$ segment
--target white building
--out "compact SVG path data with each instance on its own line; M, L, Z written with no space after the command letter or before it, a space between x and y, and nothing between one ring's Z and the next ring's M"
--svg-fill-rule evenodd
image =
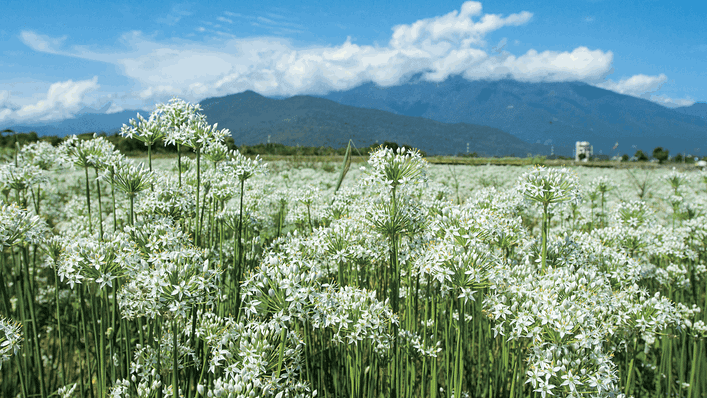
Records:
M593 146L591 146L589 142L583 141L576 141L575 157L575 161L580 161L580 155L584 153L583 161L587 161L593 154Z

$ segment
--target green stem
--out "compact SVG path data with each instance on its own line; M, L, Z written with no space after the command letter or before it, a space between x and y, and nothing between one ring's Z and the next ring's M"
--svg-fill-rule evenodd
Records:
M547 247L548 233L548 221L547 223L548 215L548 203L544 203L543 206L542 233L542 271L544 272L546 268Z
M625 395L630 398L631 394L632 388L632 383L633 369L636 352L637 342L637 338L634 337L633 349L631 353L631 359L628 367L628 371L625 389Z
M89 353L89 346L87 322L86 318L85 309L86 305L83 292L84 286L80 285L78 287L79 292L80 306L80 311L82 323L83 330L84 344L84 352L88 369L89 374L89 378L91 378L91 361ZM90 394L93 398L93 383L89 383Z
M131 195L129 196L130 200L130 210L129 221L131 226L134 226L134 195Z
M181 144L177 143L178 164L178 185L180 189L182 186L182 177L181 179L182 174L181 157L181 152L180 145Z
M88 166L84 166L85 173L85 177L86 199L88 212L89 226L89 231L91 235L93 235L92 222L91 212L90 197L90 190L88 172Z
M103 240L104 233L103 229L102 216L102 209L101 192L100 183L98 177L98 169L94 168L95 173L96 177L97 189L98 198L99 216L99 223L100 239Z
M693 356L692 360L689 385L687 394L687 398L692 398L693 396L692 392L695 384L695 377L698 371L699 363L697 358L701 358L702 350L702 340L699 341L699 345L697 339L693 340L693 352L692 356ZM695 398L699 395L695 394Z
M63 349L63 342L61 326L61 321L59 303L59 298L58 294L59 286L58 281L59 283L58 269L55 263L55 301L56 307L57 327L58 333L59 345L61 368L60 378L62 385L65 385L65 375L66 375L64 354Z
M111 171L111 188L112 202L113 224L113 229L115 233L117 230L117 220L116 209L115 188L115 184L114 180L115 174L115 170L112 166Z
M465 333L464 307L463 299L458 299L459 307L459 318L457 340L457 348L455 372L456 374L456 380L454 390L454 397L461 397L462 384L464 368L463 353L462 338Z
M29 393L23 376L24 376L24 372L22 368L22 365L19 359L19 355L14 355L17 365L18 369L18 373L20 381L21 389L24 397L29 397Z
M283 324L280 339L280 345L278 363L276 378L276 382L279 380L281 372L284 356L284 352L286 340L286 329Z
M173 397L179 397L178 378L178 349L177 328L176 319L172 319L173 351L173 379L172 383L173 387Z
M197 171L196 194L196 211L197 209L195 224L195 238L194 236L195 245L198 246L200 245L200 225L199 221L200 209L200 202L199 204L200 196L200 152L199 148L195 148L197 161Z
M24 247L20 247L21 256L20 260L24 265L24 271L26 279L25 288L27 290L26 294L29 305L33 336L32 334L32 340L35 351L35 358L36 366L39 372L38 376L40 384L40 391L43 398L47 397L44 375L44 370L38 337L38 330L36 313L34 305L35 296L30 279L28 252Z

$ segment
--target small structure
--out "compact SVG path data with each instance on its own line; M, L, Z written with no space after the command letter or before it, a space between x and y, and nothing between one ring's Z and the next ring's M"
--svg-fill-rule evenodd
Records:
M583 141L576 141L575 157L575 161L581 161L579 160L588 161L593 155L593 146L591 146L589 142ZM585 156L579 156L583 154Z

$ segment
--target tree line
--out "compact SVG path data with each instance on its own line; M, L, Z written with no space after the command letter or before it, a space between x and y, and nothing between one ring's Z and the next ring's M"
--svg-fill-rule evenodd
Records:
M308 156L324 156L345 155L347 147L337 148L321 146L317 147L301 146L289 146L278 143L262 143L254 145L236 145L233 137L227 137L224 142L231 150L237 149L244 155ZM40 136L34 131L27 133L7 129L0 132L0 148L13 149L18 143L20 147L27 144L40 141L47 142L54 146L58 145L66 138L53 135L44 135ZM139 156L147 153L147 147L143 142L133 138L127 138L117 133L110 135L104 132L95 133L105 138L113 144L117 150L126 155L133 156ZM413 148L408 145L399 145L394 142L386 141L382 144L375 144L354 150L354 155L368 156L369 152L381 145L395 150L400 147ZM163 140L159 140L152 147L152 153L177 153L177 148L174 144L165 146ZM93 139L94 133L77 134L78 139ZM425 156L424 151L419 151Z
M262 143L254 145L236 145L233 137L227 137L224 142L231 150L238 149L243 155L308 156L326 156L345 155L346 147L336 148L322 146L318 147L300 146L289 146L278 143ZM41 141L47 142L56 146L66 138L53 135L47 135L39 136L36 132L22 133L7 129L0 132L0 148L14 149L17 143L21 146L31 143ZM118 133L109 135L103 131L96 135L104 137L114 145L117 150L126 155L133 156L139 156L147 153L147 148L144 143L136 139L124 137ZM678 163L695 163L694 157L678 154L671 158L668 150L657 146L652 152L652 157L639 149L632 158L637 161L648 161L654 159L661 163L670 161ZM401 145L390 141L386 141L382 144L375 144L355 150L352 154L364 156L379 146L387 147L395 150L400 147L413 148L405 144ZM165 146L163 141L159 140L152 147L153 153L177 153L177 147L173 145ZM77 134L78 139L93 139L94 133ZM460 154L457 156L468 157L479 157L478 153ZM622 161L628 161L633 159L627 154L623 154ZM419 150L425 156L425 151Z

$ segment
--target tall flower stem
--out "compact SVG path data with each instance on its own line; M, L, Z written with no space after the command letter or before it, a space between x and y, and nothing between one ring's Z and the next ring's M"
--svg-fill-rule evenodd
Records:
M242 242L243 220L243 208L244 190L244 186L245 180L241 180L240 192L239 211L238 234L238 250L237 254L239 267L241 267L242 259L242 255L243 247Z
M199 220L200 210L200 148L195 148L196 153L197 165L197 171L196 194L196 211L197 209L195 224L195 238L194 236L195 245L198 246L200 245L200 224Z
M181 148L179 143L177 143L178 164L178 185L180 189L182 186L182 175L181 156Z
M25 282L24 286L30 312L30 320L32 324L32 342L34 347L36 366L39 374L37 376L40 383L40 390L42 398L47 397L44 375L44 371L38 338L37 318L34 304L35 296L30 279L29 265L28 250L24 247L20 247L20 260L24 265Z
M60 360L61 366L60 378L62 385L65 385L66 370L65 365L65 361L63 349L63 342L61 324L60 310L59 305L59 299L58 292L59 288L58 281L59 283L58 269L55 263L55 297L56 313L57 325L59 344Z
M102 241L104 233L103 229L102 214L101 191L100 182L98 178L98 169L96 168L94 169L96 177L97 193L98 197L99 217L99 224L100 238Z
M548 205L549 205L546 201L543 205L542 233L542 271L544 272L546 268L547 247L548 233Z
M134 226L134 195L130 194L132 195L129 195L130 203L130 207L129 222L131 226Z
M24 372L22 368L22 365L19 359L19 355L14 355L18 369L18 373L20 381L21 389L24 397L28 397L29 396L29 392L26 385L24 377Z
M177 327L177 323L176 318L172 318L172 335L173 339L172 344L172 351L173 368L172 375L173 397L179 397L178 374L178 348Z
M115 175L115 169L112 165L111 168L111 188L112 202L113 224L113 231L116 232L117 230L117 220L116 209L115 188L115 183L114 179Z
M85 183L86 193L86 200L88 212L89 226L89 231L91 235L93 235L92 222L91 212L90 197L90 190L89 181L88 170L88 166L84 166L85 174L85 179L86 185Z
M80 307L80 311L84 343L84 352L87 366L89 373L89 379L92 379L91 372L91 361L88 348L88 330L86 317L85 310L86 304L83 291L84 287L81 285L78 286L79 293ZM89 387L91 392L91 396L93 397L93 383L89 383ZM83 374L81 378L83 381Z

